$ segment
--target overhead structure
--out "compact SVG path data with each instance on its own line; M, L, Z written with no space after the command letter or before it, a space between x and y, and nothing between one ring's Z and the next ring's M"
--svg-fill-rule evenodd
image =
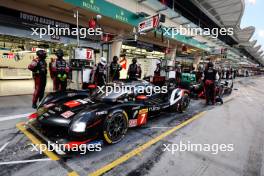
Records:
M254 41L250 41L250 47L252 47L252 48L256 45L257 41L258 40L252 40Z
M197 6L201 9L214 21L220 26L229 27L236 27L240 25L241 19L243 15L245 7L245 3L244 0L223 0L219 1L215 0L192 0L196 5Z
M238 28L236 29L235 30L234 34L238 41L238 43L242 43L249 42L249 41L253 35L255 31L255 27L251 26L249 27L247 27L243 29Z
M256 53L260 50L261 46L262 45L259 45L251 49L255 52Z
M222 1L214 0L192 0L193 3L198 7L216 23L221 27L226 27L224 28L230 27L234 28L234 37L238 44L237 46L242 47L242 51L244 48L244 52L246 52L250 54L256 60L262 63L263 65L263 57L256 55L256 54L262 46L253 47L256 45L257 41L256 40L249 42L252 37L255 31L255 27L251 26L241 29L240 26L241 20L244 13L245 7L245 1L243 0L220 0Z

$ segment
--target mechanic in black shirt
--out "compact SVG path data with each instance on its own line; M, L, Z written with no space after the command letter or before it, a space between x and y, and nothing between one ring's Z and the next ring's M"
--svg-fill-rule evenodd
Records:
M70 69L67 63L63 58L64 55L63 50L59 49L56 52L57 59L52 63L52 70L54 77L55 81L54 82L55 84L53 86L55 91L65 91L67 86L67 80Z
M137 59L135 58L132 59L132 64L129 65L128 71L127 75L128 73L128 78L131 80L136 80L141 77L140 76L141 69L139 65L137 65Z
M209 62L207 65L207 67L204 72L204 86L205 90L206 104L209 105L210 100L214 106L215 103L215 90L216 86L215 85L215 81L219 79L219 76L217 72L214 68L214 66L212 62Z
M119 57L115 56L114 55L112 63L110 65L110 77L112 81L119 80L120 76L120 72L122 69L121 65L118 63L118 58Z
M38 50L36 53L38 57L32 60L31 64L28 67L29 70L33 72L33 76L34 80L35 88L33 95L32 104L32 108L36 109L37 108L37 104L38 100L39 102L43 99L46 85L47 79L47 64L45 60L46 58L46 51L44 50Z

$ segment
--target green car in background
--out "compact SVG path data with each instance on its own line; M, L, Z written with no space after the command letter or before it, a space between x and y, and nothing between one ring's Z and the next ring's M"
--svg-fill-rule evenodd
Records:
M196 75L192 73L181 73L181 84L180 82L181 87L186 88L184 89L189 89L191 85L196 83Z

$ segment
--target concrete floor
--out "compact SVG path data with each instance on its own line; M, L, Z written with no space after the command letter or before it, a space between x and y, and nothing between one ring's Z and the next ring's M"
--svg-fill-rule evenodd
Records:
M7 146L0 152L0 175L19 175L40 176L44 175L53 176L67 175L69 168L75 171L80 175L87 175L101 168L151 140L156 138L159 135L178 125L198 112L202 111L206 111L203 116L159 141L135 156L120 164L103 175L121 175L137 176L150 175L157 176L164 175L173 176L177 175L182 176L201 175L210 176L214 175L219 176L264 176L264 115L264 92L263 88L264 84L264 79L260 77L252 79L248 78L242 79L234 85L236 89L231 96L224 98L228 101L223 105L205 107L203 100L193 100L188 112L184 114L172 113L165 113L156 118L150 120L146 127L129 130L127 135L124 140L117 144L108 146L104 146L102 152L92 152L85 155L78 155L64 162L48 161L43 161L27 163L1 165L1 162L15 161L47 158L46 156L30 151L29 145L29 140L15 128L15 124L26 119L20 118L9 120L3 120L5 115L13 115L32 111L30 107L30 96L19 96L10 98L0 97L0 147L9 142ZM220 152L214 155L210 152L188 151L172 153L168 151L164 151L164 144L179 144L180 141L195 144L234 144L234 151L230 152Z

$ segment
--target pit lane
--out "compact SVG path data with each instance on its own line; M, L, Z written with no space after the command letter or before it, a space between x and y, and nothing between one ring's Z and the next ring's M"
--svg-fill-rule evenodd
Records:
M173 113L165 113L156 118L152 119L147 125L141 128L133 129L129 130L124 140L119 143L114 145L104 146L101 152L91 152L85 155L79 155L66 161L66 162L60 160L60 162L50 161L28 163L9 165L0 165L0 175L43 175L44 172L47 175L87 175L89 174L96 175L104 173L107 175L111 175L111 173L115 175L124 175L136 173L137 169L141 170L141 176L147 168L151 168L161 156L162 152L160 149L160 141L164 141L166 139L162 138L153 143L153 146L149 145L145 150L140 150L127 159L120 159L130 152L139 148L143 145L172 129L178 126L187 120L192 118L196 114L200 112L207 111L213 108L212 106L206 107L204 106L204 102L200 100L194 100L187 112L183 114ZM32 159L44 159L48 157L41 155L37 153L33 153L24 145L30 142L23 134L19 132L13 127L3 129L6 133L0 138L9 140L10 143L5 150L0 153L1 161L21 160ZM144 161L152 157L152 162L148 162L144 164L136 164L135 162L138 158ZM232 101L236 95L236 91L232 96L226 98L225 101L228 102ZM115 167L124 164L129 165L129 167L115 169ZM18 121L16 120L7 123L7 126L12 126ZM172 132L173 135L177 135L181 133L181 130L177 131L178 129ZM242 86L247 81L243 81L240 85ZM118 159L120 161L113 164L112 163ZM111 167L104 168L110 163ZM5 141L1 141L1 147ZM106 172L111 169L113 169L110 172Z

